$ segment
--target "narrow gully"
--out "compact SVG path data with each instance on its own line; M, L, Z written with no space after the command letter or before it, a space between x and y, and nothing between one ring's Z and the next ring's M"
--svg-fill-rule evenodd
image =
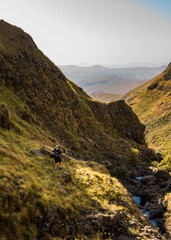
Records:
M134 196L133 198L136 203L142 207L141 212L142 210L142 213L149 217L150 215L149 211L146 210L145 207L144 207L140 205L141 201L141 197L137 196ZM156 220L154 219L149 220L151 219L148 220L152 223L153 223L153 224L156 229L158 227L157 224ZM141 180L138 178L142 178L143 177L137 177L137 179Z

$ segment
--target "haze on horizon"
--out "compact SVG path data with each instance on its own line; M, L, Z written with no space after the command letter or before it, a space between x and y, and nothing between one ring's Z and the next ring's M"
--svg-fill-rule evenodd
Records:
M146 65L144 64L159 65L168 64L171 60L171 17L169 13L171 12L171 0L28 0L0 0L0 18L14 25L17 25L30 34L37 45L56 65L78 64L82 63L108 65Z

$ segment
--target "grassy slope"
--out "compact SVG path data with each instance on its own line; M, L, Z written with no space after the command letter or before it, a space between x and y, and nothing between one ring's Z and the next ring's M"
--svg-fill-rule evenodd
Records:
M63 238L70 234L70 229L86 239L85 224L92 217L98 214L100 218L105 214L113 214L116 219L114 226L115 233L122 234L123 229L119 230L121 223L125 234L130 235L137 235L141 227L143 227L146 221L134 205L126 190L116 179L111 177L107 169L100 163L90 163L72 158L66 158L62 170L55 172L53 168L54 163L48 157L36 155L30 151L38 150L43 146L48 150L57 143L67 145L71 148L82 151L87 152L87 156L91 159L91 151L95 152L98 161L107 159L97 151L101 146L103 153L105 148L107 153L120 152L126 153L133 145L145 149L143 145L135 143L143 139L143 127L131 110L124 102L114 102L107 105L93 100L77 86L66 78L37 48L30 37L21 30L1 21L0 41L0 119L2 119L4 109L8 110L10 117L10 130L0 127L0 235L2 240L31 239L51 239L55 236ZM98 232L110 233L110 230L97 224L92 240L96 238ZM131 219L135 220L135 224L128 223Z
M80 156L88 152L89 156L94 153L94 157L97 156L97 151L116 153L122 153L134 146L137 147L137 143L144 144L144 139L143 134L144 128L130 108L123 103L117 102L107 105L93 100L80 88L66 78L61 72L37 47L29 35L25 33L20 29L4 22L0 21L1 32L0 33L0 83L15 93L30 109L37 117L38 122L42 124L45 129L49 129L53 138L60 138L61 143L68 147L73 151L78 153Z
M171 74L171 65L169 65L167 69L162 73L153 79L136 88L128 93L125 97L128 103L133 109L140 119L142 123L146 125L146 139L149 146L156 149L158 151L168 154L170 154L171 138L170 140L171 132ZM150 90L149 87L151 86L155 89ZM170 156L169 159L164 160L169 163ZM171 171L171 166L169 168Z
M11 125L10 130L0 128L0 224L0 235L2 240L11 239L34 239L40 235L40 223L46 212L46 210L55 207L54 216L52 212L49 221L51 225L50 230L46 230L42 233L41 238L50 239L56 235L62 239L68 235L60 215L55 215L55 211L62 213L62 218L65 222L77 219L81 222L86 218L84 212L89 211L94 214L98 213L102 209L109 213L118 214L122 211L123 218L129 235L136 235L145 222L139 211L132 203L132 199L127 193L126 189L120 184L116 178L112 178L106 168L100 164L91 162L91 168L85 161L77 160L73 158L65 158L62 170L54 171L53 168L54 162L46 156L39 156L31 154L30 150L38 150L43 146L49 150L53 145L53 140L50 133L31 121L26 121L19 117L19 113L23 112L27 107L21 100L5 87L1 87L0 92L0 99L6 106L10 113ZM77 230L77 235L86 238L83 227L81 225ZM134 227L127 227L129 220L134 220L140 228ZM65 180L66 175L71 177L72 180L66 183ZM97 229L93 238L94 240L99 233Z

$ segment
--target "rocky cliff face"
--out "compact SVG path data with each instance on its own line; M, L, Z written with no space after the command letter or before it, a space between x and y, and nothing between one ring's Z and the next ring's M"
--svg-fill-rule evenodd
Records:
M129 140L136 143L144 144L144 127L130 108L122 101L117 101L107 105L93 100L77 86L66 78L62 73L37 47L29 35L25 33L20 29L0 20L0 79L1 83L21 98L29 107L43 124L51 130L53 136L60 138L61 141L73 150L81 152L85 149L91 149L95 148L103 150L111 148L112 151L123 151L119 146L124 145L125 149L130 147ZM125 144L117 144L115 140L122 141L121 139L125 139ZM112 141L116 146L112 148Z

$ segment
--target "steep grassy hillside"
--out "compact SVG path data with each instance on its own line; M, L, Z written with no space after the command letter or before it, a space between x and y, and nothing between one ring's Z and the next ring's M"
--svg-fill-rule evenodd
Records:
M160 152L166 152L170 154L171 140L170 138L171 134L171 65L170 63L166 70L159 75L153 79L138 87L128 93L125 97L127 102L133 109L140 119L142 123L146 125L146 138L148 143L150 147L154 148ZM168 162L171 160L164 160ZM170 168L171 171L171 165Z
M139 120L129 107L122 101L114 102L108 105L93 100L80 88L66 78L61 72L36 46L29 35L25 33L19 28L13 26L3 21L0 21L0 84L13 92L27 105L36 117L38 124L42 124L45 129L49 129L53 138L60 139L60 142L69 148L80 156L86 153L89 157L93 155L99 159L102 154L99 155L95 149L106 154L127 152L132 147L139 148L143 148L144 140L144 126L140 124ZM26 108L23 118L30 120L30 116Z
M136 207L131 196L116 178L110 176L109 172L104 165L96 162L90 161L77 160L71 157L65 157L61 170L54 171L54 161L48 157L48 152L54 145L54 140L49 130L44 128L41 123L37 124L37 120L25 103L11 91L2 85L0 88L0 100L1 104L0 127L0 240L31 240L36 239L41 240L64 239L117 239L118 236L125 238L130 237L135 238L140 235L140 239L163 239Z
M114 176L126 177L127 169L137 165L144 161L157 160L156 155L144 144L144 127L128 105L123 101L117 101L107 104L92 100L84 91L65 77L61 72L36 46L31 37L20 29L0 20L0 239L5 240L27 240L92 239L122 239L130 237L134 239L138 236L142 239L164 239L152 226L136 207L131 196ZM49 157L49 150L58 143L71 153L72 157L66 157L62 169L54 170L54 162ZM82 161L77 159L72 155L81 157Z

